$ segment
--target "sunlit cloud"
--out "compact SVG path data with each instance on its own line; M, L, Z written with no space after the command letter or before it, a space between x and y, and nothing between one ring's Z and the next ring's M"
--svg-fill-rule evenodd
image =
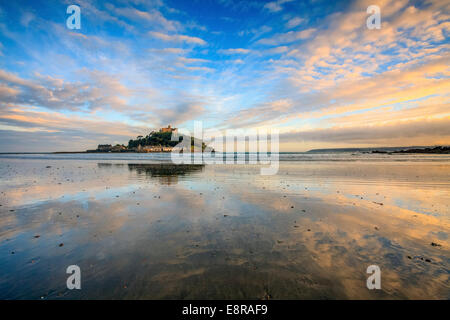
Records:
M278 12L282 10L283 10L283 4L293 1L294 0L279 0L271 2L265 4L264 7L266 9L272 12Z
M304 19L303 19L299 17L295 17L291 19L284 25L289 29L294 28L301 24L303 21L304 23Z
M239 48L232 48L228 49L222 49L218 51L219 53L224 54L232 55L233 54L246 54L250 52L250 50L249 49Z
M160 40L161 40L169 42L184 42L199 45L206 45L205 41L197 37L195 37L184 35L175 34L173 35L163 33L154 31L149 31L149 35Z

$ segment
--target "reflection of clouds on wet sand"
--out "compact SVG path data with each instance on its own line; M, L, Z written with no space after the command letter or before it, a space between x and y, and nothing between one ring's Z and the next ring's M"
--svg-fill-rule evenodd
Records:
M0 166L0 174L3 178L0 185L0 196L3 206L7 205L14 206L57 199L83 199L89 197L97 197L102 193L107 197L109 193L117 192L122 193L141 186L142 178L156 184L176 184L180 176L187 178L191 175L202 171L204 165L187 165L177 166L170 164L153 164L99 163L86 161L82 162L35 161L31 163L24 161L18 161L10 160L11 164ZM127 175L127 167L131 175ZM9 168L14 167L14 172Z
M171 168L158 165L100 164L93 162L56 162L49 167L38 161L21 165L12 161L8 163L15 174L6 175L3 163L0 169L7 179L1 181L0 238L1 298L194 298L379 298L449 298L449 180L450 166L439 164L339 164L320 163L316 164L282 163L277 176L260 176L258 166L209 166L198 168ZM69 291L65 287L65 268L71 264L79 264L83 271L83 291ZM382 291L369 291L366 287L366 267L372 264L379 265L382 271ZM168 177L178 177L176 182L160 179Z

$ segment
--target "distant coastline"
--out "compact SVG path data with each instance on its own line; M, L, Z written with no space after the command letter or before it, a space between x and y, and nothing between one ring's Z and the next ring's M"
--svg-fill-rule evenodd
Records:
M436 146L438 147L426 148L415 148L403 150L394 151L390 152L383 151L379 151L377 150L371 152L373 153L382 153L395 154L399 153L418 154L450 154L450 147L446 146Z
M342 153L346 152L373 153L392 154L403 153L438 154L450 154L450 146L411 146L409 147L387 147L351 148L341 148L319 149L313 149L306 152L309 153Z

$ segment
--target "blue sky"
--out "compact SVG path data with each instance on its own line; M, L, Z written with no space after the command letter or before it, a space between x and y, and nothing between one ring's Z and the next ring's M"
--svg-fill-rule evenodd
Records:
M25 151L85 150L101 143L125 143L131 138L168 124L191 129L194 120L203 121L205 127L219 129L269 127L281 130L281 150L286 151L302 151L314 148L329 147L450 144L449 96L449 1L331 1L309 0L247 1L225 0L166 1L120 0L109 2L84 0L80 1L0 1L0 152ZM375 3L381 8L382 25L380 30L368 30L366 7ZM71 30L66 27L67 7L73 3L81 8L81 30Z

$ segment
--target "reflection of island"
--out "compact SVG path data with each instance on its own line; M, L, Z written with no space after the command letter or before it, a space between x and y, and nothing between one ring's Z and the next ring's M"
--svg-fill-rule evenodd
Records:
M135 171L139 175L144 175L151 178L158 177L161 184L166 184L168 185L175 184L179 181L177 177L196 172L201 172L205 166L201 164L178 164L180 165L172 164L128 164L129 171Z
M169 163L153 164L123 164L101 163L97 163L98 167L104 169L116 167L121 167L128 166L129 171L136 172L138 176L143 176L150 179L153 178L159 178L159 183L168 185L175 184L178 182L178 177L181 176L196 172L201 172L205 165L201 164L173 164Z

